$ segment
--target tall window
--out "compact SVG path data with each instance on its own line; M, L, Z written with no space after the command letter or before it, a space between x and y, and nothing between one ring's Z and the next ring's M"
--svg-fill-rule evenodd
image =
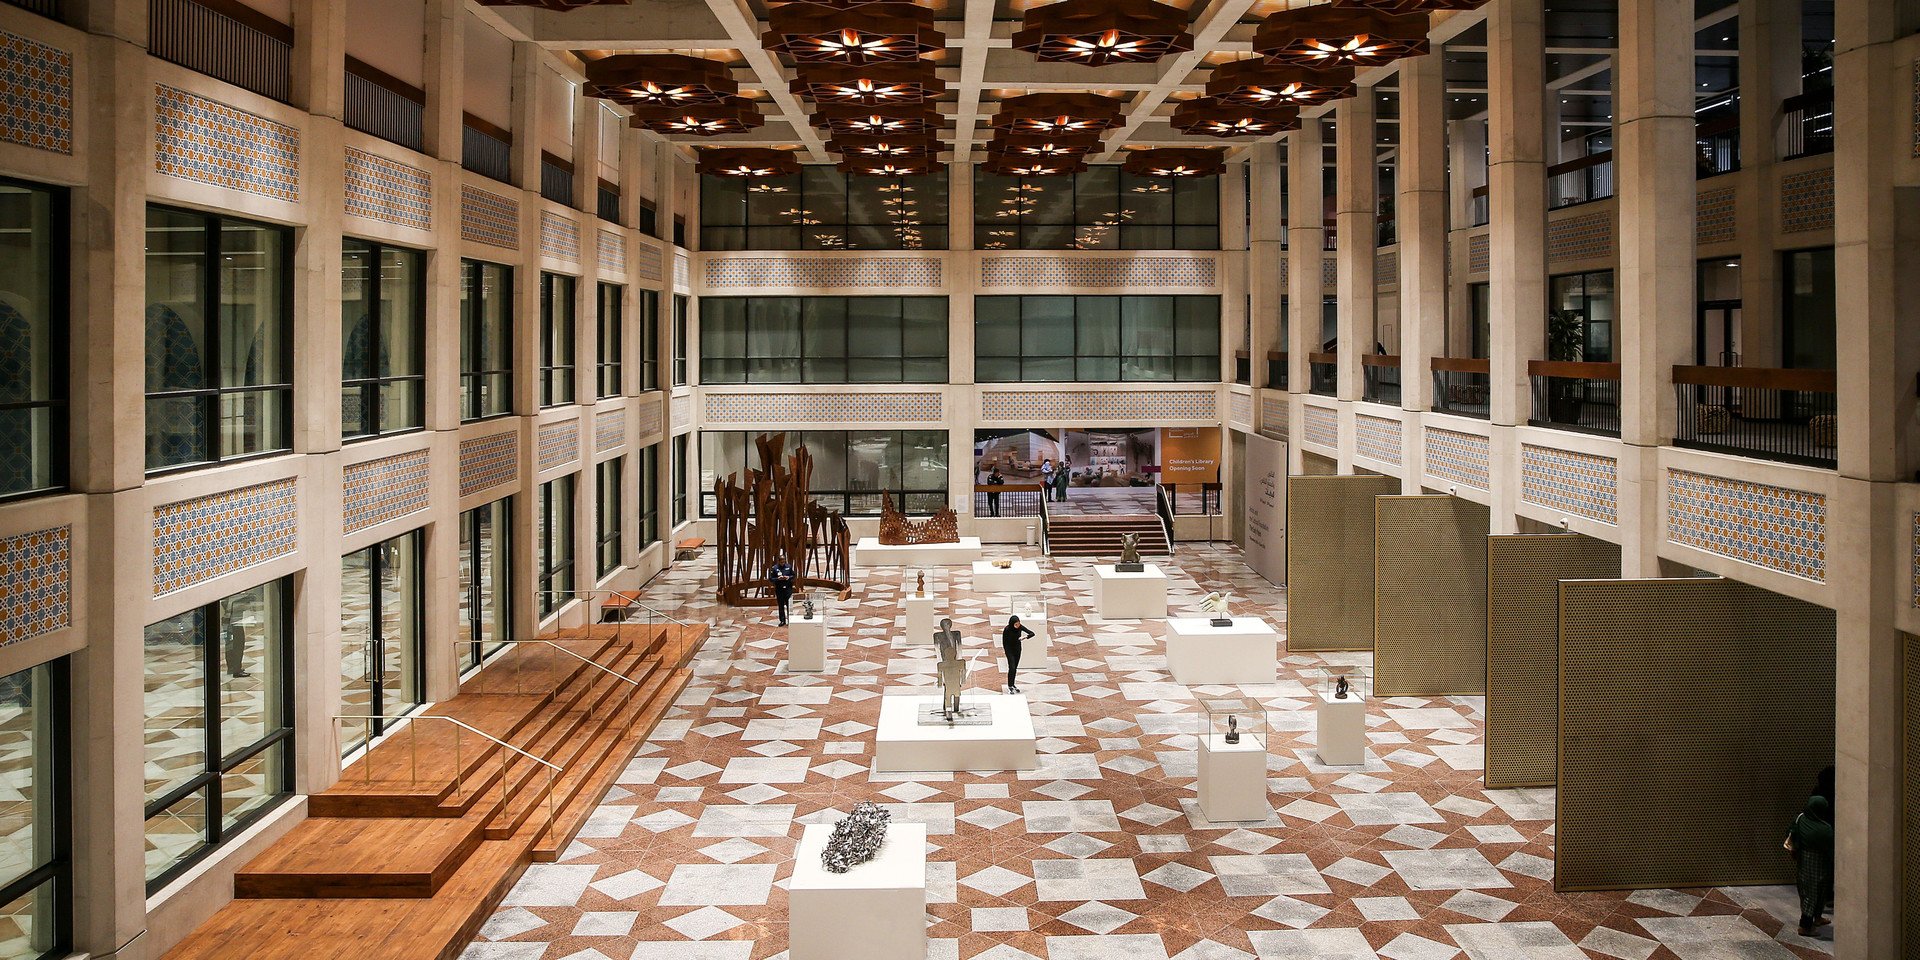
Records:
M462 263L461 399L462 419L468 421L506 414L511 411L512 319L512 269L501 265L464 259Z
M291 370L290 232L282 228L163 207L148 207L146 241L146 466L152 471L265 454L290 448L292 383Z
M605 577L621 565L622 532L621 497L621 484L625 458L614 458L596 465L596 504L595 527L598 577Z
M614 397L623 394L623 313L622 300L625 288L618 284L599 283L597 302L597 361L596 365L597 397L602 398Z
M68 450L68 217L66 192L0 178L0 465L0 497L61 488L67 484Z
M463 670L478 666L485 658L503 647L510 634L510 562L511 498L503 498L460 514L459 532L461 590L460 633L461 666Z
M687 362L689 297L674 294L672 305L672 386L683 386L688 384L688 366Z
M1074 175L1027 178L1000 176L978 167L975 174L974 211L976 246L980 249L1219 249L1219 177L1151 178L1124 173L1118 166L1102 165Z
M1589 273L1550 277L1549 310L1558 313L1579 331L1582 355L1578 357L1549 356L1550 360L1570 360L1605 363L1616 360L1614 320L1614 277L1612 271L1600 271ZM1549 338L1556 319L1549 315Z
M70 835L69 723L67 662L63 659L36 666L0 679L0 732L7 746L0 768L9 796L0 825L0 916L6 931L0 938L0 955L12 958L42 958L65 955L70 942L72 889Z
M948 236L948 186L945 172L906 178L849 176L830 165L808 165L797 175L750 179L707 176L701 182L701 248L711 250L946 249Z
M688 516L688 491L687 486L688 456L688 433L673 437L670 462L671 481L671 522L676 527L685 522Z
M659 292L641 289L635 298L639 309L638 343L639 391L657 390L660 386L659 369Z
M570 474L540 485L536 535L539 605L540 615L544 618L572 599L574 588L574 497L575 475Z
M424 375L425 297L424 256L420 252L352 239L344 241L342 280L342 354L343 368L342 421L343 437L350 439L418 429L424 426Z
M947 305L945 297L703 297L701 301L701 379L703 383L939 383L947 380Z
M639 548L643 550L660 539L659 522L658 481L657 473L659 445L655 443L640 450L637 457L636 470L638 482L639 526Z
M416 530L346 555L342 561L341 608L342 675L341 716L365 719L343 721L342 748L345 754L388 731L394 719L412 712L424 702L422 534Z
M1836 295L1834 250L1829 247L1783 253L1782 354L1785 367L1804 369L1834 369L1837 360Z
M541 276L541 338L542 342L541 379L541 406L551 406L576 402L575 381L576 350L575 345L575 278L544 272Z
M983 382L1073 381L1086 382L1143 381L1218 381L1220 372L1219 299L1210 296L976 296L976 381Z
M805 445L814 458L814 471L808 493L826 507L850 515L877 515L881 511L881 492L890 492L908 513L931 513L946 504L948 468L947 432L943 430L875 431L808 430L786 432L786 450ZM700 510L703 516L713 516L716 505L710 491L716 479L758 466L752 439L763 431L712 431L700 433Z
M293 752L289 581L282 578L148 626L145 633L146 880L151 891L165 884L290 795Z

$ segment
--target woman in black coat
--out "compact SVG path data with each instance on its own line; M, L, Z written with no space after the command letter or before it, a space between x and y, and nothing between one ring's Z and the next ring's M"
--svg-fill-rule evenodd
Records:
M1021 653L1023 639L1035 637L1035 633L1023 625L1017 616L1010 616L1002 636L1003 651L1006 657L1008 678L1007 693L1020 693L1017 684L1017 671Z

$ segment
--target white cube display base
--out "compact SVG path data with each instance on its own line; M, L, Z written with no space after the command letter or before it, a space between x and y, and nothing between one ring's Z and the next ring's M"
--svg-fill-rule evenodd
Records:
M787 629L787 668L789 672L821 672L825 670L826 652L826 634L824 613L816 609L816 615L811 619L799 616L790 617Z
M940 615L940 603L938 597L931 595L908 594L902 601L905 617L904 634L900 642L907 646L933 646Z
M1030 560L1014 560L1008 568L994 567L992 561L977 560L972 563L975 590L981 592L1038 592L1041 588L1041 572L1037 562Z
M853 566L917 566L966 565L982 558L982 540L978 537L962 537L959 542L910 545L882 545L876 537L866 537L859 540L852 553Z
M1208 734L1200 739L1197 788L1199 803L1206 820L1218 822L1263 821L1271 816L1267 793L1266 766L1267 751L1264 744L1252 736L1243 736L1238 744L1227 743L1223 734Z
M1113 564L1095 565L1093 589L1095 614L1104 619L1151 619L1166 617L1168 578L1156 564L1146 564L1142 572L1118 572Z
M1259 618L1235 617L1230 627L1212 627L1209 618L1171 618L1166 621L1165 649L1169 670L1176 682L1189 685L1215 684L1275 683L1277 678L1279 634Z
M789 886L789 957L793 960L924 960L926 953L926 828L925 824L890 822L883 844L874 858L839 875L826 870L820 860L832 831L832 824L807 824L796 849L794 873Z
M965 726L921 725L917 719L923 706L940 702L937 694L896 694L883 696L875 739L874 770L879 773L1027 770L1037 767L1036 737L1026 697L969 691L963 699L984 704L991 712L990 724Z
M1346 699L1336 699L1326 693L1318 693L1316 697L1316 751L1322 763L1328 765L1360 765L1366 763L1366 747L1365 700L1356 694L1350 694Z
M1046 621L1042 618L1022 617L1022 624L1035 633L1034 637L1025 639L1022 643L1021 668L1028 669L1051 668L1055 666L1050 651L1050 636ZM1000 631L1004 630L1006 619L1002 616L992 624L995 628L989 640L997 649L1000 645Z

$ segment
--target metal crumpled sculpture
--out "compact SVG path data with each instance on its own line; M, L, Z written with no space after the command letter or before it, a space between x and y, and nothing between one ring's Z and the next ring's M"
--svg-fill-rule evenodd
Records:
M959 542L957 515L951 506L944 505L926 521L915 523L897 508L890 492L883 491L881 499L882 510L878 536L879 543L886 545L911 545Z
M864 801L856 804L849 815L836 823L822 853L822 866L831 873L844 874L854 867L872 860L883 846L891 814L871 802Z

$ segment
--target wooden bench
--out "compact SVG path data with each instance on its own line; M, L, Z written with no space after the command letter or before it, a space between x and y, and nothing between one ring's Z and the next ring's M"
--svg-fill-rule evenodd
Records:
M612 623L623 622L631 606L639 601L638 593L614 592L604 599L601 608L601 623Z
M688 560L697 558L698 551L705 546L706 542L705 538L697 537L691 537L678 541L675 545L675 560Z

